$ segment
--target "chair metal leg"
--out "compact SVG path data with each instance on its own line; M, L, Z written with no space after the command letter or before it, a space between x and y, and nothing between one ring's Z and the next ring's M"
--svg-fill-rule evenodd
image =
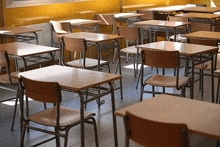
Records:
M136 67L135 69L136 60L132 61L135 63L133 63L134 67L134 76L136 79Z
M44 103L44 108L46 111L47 107L47 106L45 102Z
M13 119L11 129L11 131L13 131L15 119L17 107L18 97L19 90L17 90L16 98L14 110Z
M216 147L219 147L220 145L219 140L217 140L216 145Z
M153 97L155 97L154 91L155 93L155 88L156 87L152 86Z
M136 86L136 90L138 88L139 80L140 82L141 70L142 70L141 68L138 76L138 80Z
M217 91L216 100L216 105L218 103L219 97L219 92L220 80L220 76L219 74L218 79ZM219 100L219 102L220 102L220 101Z
M204 94L204 79L203 70L201 70L201 75L202 73L201 78L201 87L202 93L201 95L203 98Z
M114 50L113 61L114 64L116 56L117 50L117 48L115 48Z
M26 116L29 117L29 110L28 97L26 95ZM27 130L29 133L29 128ZM29 122L28 123L29 125Z
M202 77L202 70L200 68L199 73L200 73L199 77L200 77L199 90L203 89L202 88L202 79L201 81Z
M119 65L119 59L116 64L115 73L116 75L117 73L117 72Z
M98 137L97 128L96 121L93 117L89 118L92 120L94 128L94 132L95 138L96 147L98 147L99 146L98 141Z
M58 135L56 135L56 147L60 147L60 139ZM59 131L55 126L55 132L58 133L59 133Z
M65 133L64 142L64 147L67 147L68 141L68 135L70 128L68 128Z
M20 141L20 147L23 147L24 145L24 139L25 133L27 122L25 122L22 130L22 133Z

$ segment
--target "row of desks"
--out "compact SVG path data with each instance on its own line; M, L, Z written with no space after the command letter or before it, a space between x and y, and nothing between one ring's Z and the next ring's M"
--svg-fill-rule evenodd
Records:
M112 87L110 82L118 79L122 79L120 75L115 75L94 71L89 71L81 69L78 69L60 66L51 66L49 67L43 68L29 71L15 74L12 74L11 78L17 78L21 75L25 76L25 77L37 80L46 81L57 81L63 88L75 91L79 94L81 101L81 115L83 118L83 110L84 112L83 105L88 102L84 100L81 94L82 90L93 87L100 84L105 83L109 83L111 89L112 99L112 112L115 111L113 87ZM206 54L210 54L214 53L219 49L216 47L206 46L191 44L164 41L162 42L157 42L138 46L136 47L142 49L147 48L167 50L179 50L180 54L187 56L193 59L194 56L202 53ZM103 42L103 39L112 40L122 38L121 36L114 35L110 35L93 33L79 32L81 33L77 33L67 34L69 36L76 37L80 37L84 36L87 41L94 42ZM114 136L115 140L115 146L117 146L117 134L116 119L113 115ZM81 125L81 131L84 132L84 124L82 120ZM193 99L193 90L194 84L192 84L191 96ZM82 133L82 144L84 144L84 133ZM24 43L9 43L12 44L18 44L16 46L22 45ZM30 53L31 56L34 53ZM192 62L192 67L194 67L193 64ZM9 45L5 44L4 46ZM56 51L57 49L53 50ZM193 83L193 76L192 81ZM191 75L194 76L194 74Z

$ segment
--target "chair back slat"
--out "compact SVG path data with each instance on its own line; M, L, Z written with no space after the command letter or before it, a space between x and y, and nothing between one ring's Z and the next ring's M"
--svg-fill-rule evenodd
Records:
M142 55L143 64L148 66L162 68L176 68L180 65L176 64L180 62L178 61L177 63L177 56L179 56L179 51L168 51L153 49L144 49L141 51Z
M51 25L52 23L53 29L54 31L59 34L64 34L62 33L66 34L64 33L70 33L71 31L70 23L68 22L64 22L50 21Z
M102 22L98 24L105 25L113 25L114 23L113 19L114 21L114 15L112 14L95 14L95 16L96 20L100 20Z
M173 21L186 22L188 21L188 18L186 17L182 17L172 16L168 16L169 21Z
M127 124L130 131L130 139L141 145L149 147L189 147L188 130L188 128L186 124L165 123L144 119L131 113L127 111L126 114L128 117Z
M142 20L152 20L153 19L153 15L152 11L148 10L150 11L144 10L137 10L137 13L141 14L145 14L142 16L140 16Z
M139 40L139 27L133 27L121 26L117 26L118 35L123 36L126 38L124 39L131 40Z
M54 86L60 85L56 82L47 82L37 81L25 78L26 77L21 77L21 78L23 82L24 89L26 90L26 96L31 98L37 101L49 103L54 103L61 102L61 92L60 87L57 92ZM60 95L60 99L58 102L58 97L57 93L59 93Z
M65 37L64 35L63 40L65 45L65 49L72 52L84 52L84 50L86 50L85 42L86 42L84 38L75 38Z
M216 46L217 40L205 39L198 38L194 37L196 38L189 38L189 43L196 44L205 45L212 46Z

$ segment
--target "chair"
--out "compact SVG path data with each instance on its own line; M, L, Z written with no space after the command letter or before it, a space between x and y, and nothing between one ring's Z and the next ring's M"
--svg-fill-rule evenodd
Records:
M61 62L64 64L62 65L65 65L78 68L88 69L92 69L97 67L98 65L98 59L86 58L87 46L85 39L81 38L76 38L62 37L64 45L63 47L70 52L69 59L70 57L70 61L65 63L64 62L62 58ZM82 58L77 60L71 61L72 60L71 55L72 52L79 52ZM106 65L108 68L110 74L110 69L109 62L107 61L100 60L100 66ZM64 48L63 51L64 53Z
M112 26L112 32L103 32L106 33L111 34L115 34L115 19L114 14L95 14L95 20L98 20L102 22L98 24L101 24L99 25L108 26Z
M179 51L169 51L163 50L149 49L145 49L141 51L141 58L142 62L141 67L141 92L140 101L142 101L143 97L143 93L152 93L154 98L155 94L160 94L165 93L165 87L176 88L177 90L181 90L181 92L180 96L185 96L185 89L188 83L190 83L190 78L188 77L179 77L179 68L180 62ZM152 67L163 68L163 75L160 75L156 74L150 77L144 81L143 79L144 71L144 65L146 65ZM165 73L165 68L176 68L176 76L166 76ZM154 86L163 87L163 92L155 92L154 90ZM144 88L147 85L152 85L152 91L145 91ZM172 94L175 95L179 95L177 94ZM170 94L171 93L166 93L168 94Z
M140 16L143 21L148 20L153 20L153 12L149 10L137 10L137 13L141 14L145 14L142 16Z
M199 89L202 90L201 94L202 98L204 93L203 91L204 75L208 76L212 76L211 75L206 73L205 75L204 70L212 71L211 70L211 61L210 61L194 66L195 69L199 69L200 80L200 84ZM196 44L204 45L213 46L218 46L218 41L216 40L205 39L197 38L190 38L188 39L189 43ZM214 65L215 63L214 69L217 70L215 69L220 69L220 55L216 55L218 56L214 59ZM200 60L199 58L198 60Z
M111 26L112 28L112 30L111 31L103 32L101 33L108 34L115 34L115 24L116 20L115 19L114 14L95 14L95 20L98 20L102 22L98 24L104 26ZM104 48L106 45L106 43L102 43L101 45L100 43L101 47L103 46ZM113 64L114 62L115 54L113 57ZM114 53L115 53L117 49L114 49ZM94 58L95 50L94 52L93 56ZM108 53L107 54L108 56Z
M131 27L121 26L117 26L117 32L119 36L124 36L126 43L126 48L120 50L120 58L126 58L126 60L128 59L132 59L134 62L134 76L136 77L137 72L135 67L136 61L137 63L137 70L138 68L138 55L137 48L134 47L136 46L127 47L129 46L129 42L133 41L132 42L133 45L133 43L137 45L139 44L140 36L140 28L138 27ZM117 73L117 69L118 67L119 61L117 61L116 69L116 73ZM132 57L129 57L128 54L132 54ZM127 55L125 56L121 55L124 53ZM137 56L134 59L133 55ZM115 53L114 56L116 53L115 51Z
M58 83L56 82L48 82L36 81L22 77L19 80L19 88L21 91L21 95L22 97L24 93L24 89L26 91L26 95L36 101L44 102L49 103L53 103L54 105L53 107L42 111L40 111L31 115L26 118L24 116L23 99L21 99L21 118L24 123L23 126L20 147L24 147L24 141L25 131L26 129L30 129L50 134L56 136L36 144L36 146L37 146L52 140L52 139L56 139L56 144L58 147L60 146L60 142L59 137L64 137L65 141L64 142L64 146L67 147L68 135L69 131L72 127L77 125L80 124L80 111L78 110L67 108L59 105L62 101L61 89ZM97 133L96 122L94 118L95 114L94 113L84 112L84 116L85 122L89 123L94 125L94 129L96 142L96 147L98 147L98 138ZM55 128L54 132L49 130L35 127L34 124L32 125L28 122L33 122L38 124ZM59 132L64 130L64 133Z
M125 140L125 147L129 147L129 139L143 146L152 147L190 147L189 143L188 128L186 124L174 123L169 123L159 122L151 120L146 119L136 115L132 112L126 111L126 115L124 116L125 132L126 135Z
M72 33L71 24L68 22L67 22L51 21L53 20L50 21L51 27L51 46L53 47L55 44L55 47L59 47L59 43L56 41L54 41L54 35L57 34L62 35L60 34L65 34Z
M10 61L8 56L7 51L0 50L0 73L3 73L1 76L0 74L0 83L3 83L4 85L5 86L0 86L1 89L4 89L12 91L17 91L16 97L11 98L3 99L0 100L0 104L2 102L9 101L15 99L15 103L14 110L13 119L12 123L11 130L13 130L15 119L16 112L18 99L18 88L17 90L9 88L8 85L12 85L16 87L18 86L18 81L14 79L11 79L10 76L11 75L10 68ZM8 74L4 74L6 71L7 73Z
M182 37L182 33L183 34L188 32L188 28L184 27L180 27L180 29L179 27L177 31L176 40L179 42L187 42L187 38L186 37ZM184 17L169 16L168 15L168 20L171 21L172 21L187 22L188 20L188 18ZM174 40L174 35L170 36L169 35L169 40Z

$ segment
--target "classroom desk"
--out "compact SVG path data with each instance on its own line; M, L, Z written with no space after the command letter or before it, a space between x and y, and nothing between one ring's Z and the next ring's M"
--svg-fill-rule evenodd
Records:
M180 54L181 55L186 56L188 62L190 57L191 61L191 74L192 72L191 79L191 91L190 96L193 100L194 94L194 66L198 64L201 64L201 62L195 63L195 59L194 59L197 55L204 54L208 54L210 55L211 65L211 85L212 93L211 98L212 96L212 101L214 104L214 61L213 56L216 55L217 55L218 49L218 47L212 46L208 46L193 44L184 43L176 42L164 41L160 41L162 42L158 42L140 45L136 46L136 48L143 49L147 48L163 50L178 50ZM206 60L202 61L204 62L208 61ZM188 64L185 66L188 67Z
M127 26L129 26L129 25L134 23L132 22L136 22L133 20L131 19L137 18L137 20L135 21L140 21L140 16L143 16L145 14L135 13L116 13L118 14L114 14L114 16L116 20L117 21L122 22L126 22Z
M36 32L42 31L42 29L33 28L23 27L0 27L0 36L5 37L5 43L7 43L7 37L14 37L15 41L19 41L20 38L23 41L33 40L36 39L36 44L39 44L38 37ZM31 36L23 35L27 33L31 33L35 36Z
M162 29L166 31L170 30L174 32L174 41L176 41L176 33L177 33L176 31L178 27L180 27L184 26L189 28L189 33L190 31L191 23L187 22L183 22L171 21L153 20L146 20L148 21L143 21L134 23L134 25L140 26L143 30L144 28L142 27L148 27L150 28L146 28L149 30L150 42L152 42L152 39L151 34L152 30ZM141 38L143 44L143 32L141 32Z
M124 116L126 111L129 111L134 114L142 118L145 118L154 121L169 123L185 123L188 127L188 133L192 133L198 135L215 139L220 140L220 105L191 99L168 95L163 94L143 101L129 106L116 111L115 110L115 115L120 117Z
M192 7L193 6L181 5L177 5L175 6L171 6L159 7L148 9L146 10L150 11L148 10L152 11L153 15L153 19L155 19L154 14L160 14L171 15L171 16L177 13L182 12L183 12L184 8Z
M185 7L183 10L183 11L189 13L187 12L201 13L209 13L213 14L215 12L219 12L220 10L220 8L212 7Z
M81 29L83 32L85 27L86 28L92 29L96 32L99 32L99 26L98 24L102 22L98 20L81 19L73 19L69 20L63 20L58 22L70 22L70 23L73 28L77 27L81 28ZM95 27L92 27L88 25L95 25Z
M98 64L98 71L100 71L100 63L101 51L103 51L111 49L117 48L118 53L120 53L120 48L119 39L121 38L125 38L122 36L107 34L96 33L82 32L77 32L75 33L66 34L60 35L55 35L55 37L62 38L62 36L64 36L74 38L83 38L89 43L93 45L97 48ZM120 75L122 74L121 71L121 67L120 54L118 54L119 64L119 71ZM121 99L123 99L122 86L122 79L120 79L120 83ZM108 44L107 42L110 41L114 41L113 44ZM62 63L62 58L61 61Z
M19 66L18 59L22 59L24 63L24 70L27 70L28 66L27 65L26 57L48 53L50 54L51 60L54 64L54 58L52 53L58 51L60 51L60 49L58 48L44 46L31 44L20 42L12 42L14 43L1 44L0 46L0 50L6 50L10 56L11 57L16 59L16 71L20 70L19 69Z
M113 74L95 71L89 70L81 69L70 67L56 65L50 66L23 72L11 74L11 78L19 78L21 75L27 78L29 78L35 80L50 82L58 82L62 89L67 89L71 91L73 91L79 94L80 100L80 104L81 126L81 146L83 147L85 146L84 135L84 105L89 102L93 101L102 96L109 94L111 94L112 111L114 132L115 146L116 147L118 146L117 135L116 117L114 115L115 107L115 103L114 90L112 85L112 81L117 80L122 78L122 76L120 75ZM83 90L97 86L104 83L108 83L110 87L108 90L87 100L84 100L83 94ZM22 119L21 122L21 126L20 126L22 129Z
M182 14L179 14L174 16L181 17L186 17L188 18L188 22L204 23L206 23L210 24L210 31L212 31L212 26L215 26L217 23L217 18L220 18L220 15L215 14L201 13L186 13Z
M187 34L182 34L183 37L192 38L197 38L206 39L210 39L219 41L220 39L220 32L216 32L206 31L196 31L198 32L194 32Z

